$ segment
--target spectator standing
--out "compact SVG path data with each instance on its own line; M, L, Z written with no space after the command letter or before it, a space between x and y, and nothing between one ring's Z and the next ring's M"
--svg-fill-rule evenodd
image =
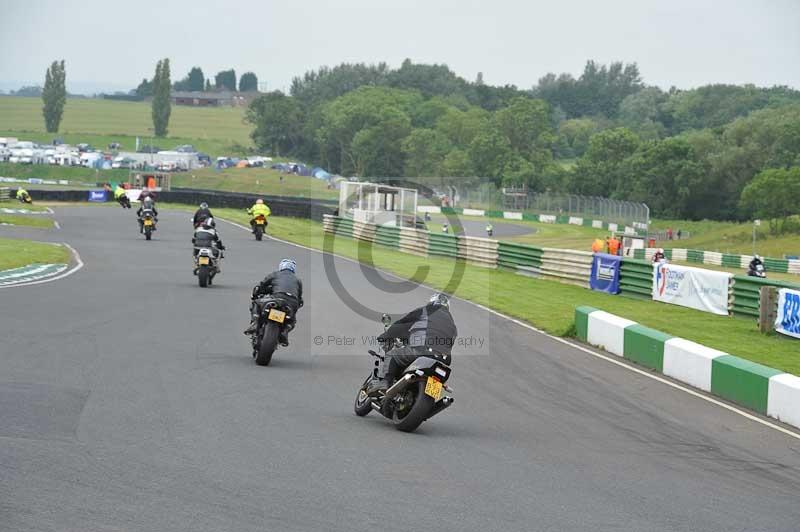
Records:
M676 236L677 234L677 239L680 240L682 235L682 232L680 228L677 231Z
M592 242L591 249L593 253L600 253L603 251L604 245L603 240L599 238L597 238Z
M673 232L671 228L667 228L666 232L667 240L673 240Z

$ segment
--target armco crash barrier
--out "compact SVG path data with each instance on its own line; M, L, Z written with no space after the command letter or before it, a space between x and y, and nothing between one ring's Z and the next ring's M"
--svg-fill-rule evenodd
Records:
M198 205L202 202L208 203L212 209L222 207L239 209L244 209L252 206L256 199L261 198L269 205L273 215L311 219L319 221L326 214L332 214L337 206L326 200L321 200L290 197L273 196L188 189L176 189L157 193L158 202L182 203L193 205ZM49 201L83 202L87 200L87 190L52 190L39 189L30 191L35 201L40 200Z
M757 318L760 314L760 289L764 286L772 286L778 288L785 288L800 289L800 285L791 283L742 275L734 276L733 293L733 314L741 316L748 316Z
M628 320L591 307L581 306L575 310L575 320L578 339L587 343L685 383L786 423L800 427L800 377L789 374L648 328Z

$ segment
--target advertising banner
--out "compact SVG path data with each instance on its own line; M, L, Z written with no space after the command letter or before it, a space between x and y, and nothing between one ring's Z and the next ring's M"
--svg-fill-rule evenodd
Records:
M775 326L776 332L800 339L800 291L784 288L779 290L778 312Z
M89 193L88 201L93 202L104 202L107 200L106 191L104 190L90 190Z
M590 288L593 290L602 291L611 294L618 294L620 290L620 277L621 257L603 253L597 253L593 255L593 259L590 280Z
M729 289L731 274L704 269L677 265L666 263L660 263L653 266L653 285L652 296L654 300L683 306L720 315L728 315Z

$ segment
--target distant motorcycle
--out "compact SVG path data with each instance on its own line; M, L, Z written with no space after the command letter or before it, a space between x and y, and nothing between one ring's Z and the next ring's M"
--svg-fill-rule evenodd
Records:
M126 195L121 195L117 201L123 208L124 210L125 208L130 209L131 207L131 203L129 197Z
M254 219L253 228L253 232L257 241L261 241L266 228L268 224L267 220L265 216L259 213Z
M152 209L144 209L140 217L141 229L147 241L150 241L152 237L152 233L156 230L156 219L155 214Z
M214 255L214 249L207 247L202 247L197 250L195 258L195 267L194 272L198 279L198 283L200 287L207 287L212 285L214 277L221 271L220 264L223 257L223 251L218 250L218 257Z
M747 275L750 276L760 278L766 278L766 271L763 264L759 264L754 267L750 267Z
M268 295L254 300L260 309L256 332L252 337L253 356L257 365L268 366L279 343L281 331L285 329L291 330L294 326L295 318L291 308L279 297Z
M444 391L453 393L446 383L451 373L451 368L435 355L421 356L405 369L401 377L385 391L379 390L371 395L366 392L374 377L378 375L382 364L387 363L386 356L399 342L394 340L384 344L384 356L370 349L369 354L376 358L374 369L359 389L354 404L355 414L362 417L374 410L393 422L396 429L405 432L412 432L418 428L420 424L453 404L454 400L452 396L445 395ZM385 330L390 326L391 318L385 313L382 318Z

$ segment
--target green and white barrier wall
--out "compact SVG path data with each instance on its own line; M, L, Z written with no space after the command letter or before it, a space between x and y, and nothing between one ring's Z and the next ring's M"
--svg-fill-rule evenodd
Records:
M602 220L595 220L587 218L565 215L536 214L524 212L459 208L453 208L433 206L419 206L417 210L421 213L459 214L467 216L472 216L513 220L521 220L557 224L570 224L622 232L629 234L637 234L637 229L647 229L645 224L636 224L639 228L621 223L609 222Z
M325 232L372 242L420 256L437 256L463 260L476 265L492 268L502 268L537 277L588 287L591 269L592 252L547 248L483 238L431 232L414 229L375 225L329 215L325 215L323 221ZM760 288L765 285L778 287L799 288L796 284L779 281L760 279L741 275L734 277L730 295L732 300L732 311L734 315L751 318L759 317ZM621 295L652 299L653 267L649 260L623 257L620 272ZM679 261L700 262L707 253L695 250L669 249L664 251L668 259ZM712 256L712 260L724 261L724 256ZM635 250L642 253L646 250Z
M751 255L728 254L701 250L677 248L663 250L667 259L671 260L736 268L747 269L752 259ZM767 272L800 274L800 259L779 259L767 257L763 259ZM652 248L634 250L634 259L650 260L656 249Z
M800 377L789 374L727 354L687 340L669 335L592 307L577 307L575 314L577 337L582 341L709 393L796 427L800 427Z

